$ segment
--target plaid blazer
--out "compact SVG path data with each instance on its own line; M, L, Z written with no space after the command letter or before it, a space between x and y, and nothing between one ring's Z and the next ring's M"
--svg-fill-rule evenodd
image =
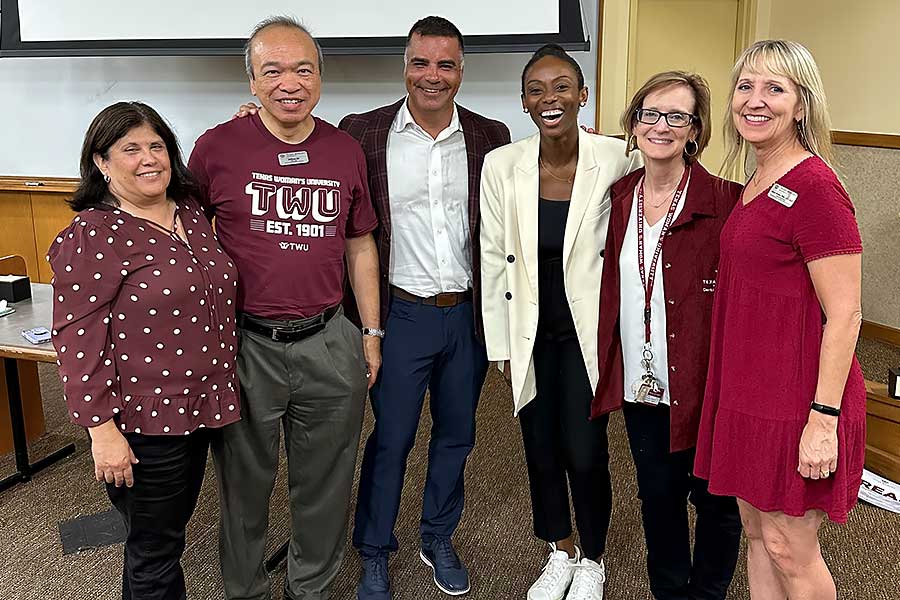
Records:
M348 115L341 120L339 128L347 132L359 142L366 156L369 188L371 199L380 225L374 232L380 260L380 288L381 326L386 322L390 296L389 281L391 237L391 225L387 165L387 143L389 134L396 115L403 105L404 98L392 104L365 113ZM468 211L470 246L472 250L473 290L475 317L479 339L483 339L480 303L480 228L479 199L481 171L485 155L491 150L510 142L510 132L503 123L486 118L457 105L459 121L462 128L466 147L468 170ZM352 320L358 321L355 302L351 297L345 303L345 310ZM348 285L348 296L353 294Z

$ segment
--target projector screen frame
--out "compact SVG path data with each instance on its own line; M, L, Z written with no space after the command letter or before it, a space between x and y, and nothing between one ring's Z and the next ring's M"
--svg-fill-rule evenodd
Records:
M241 38L97 40L21 42L18 0L0 0L0 57L149 56L222 56L242 54L245 40ZM554 33L465 36L466 53L498 53L531 52L543 44L555 43L570 51L590 51L590 35L585 30L580 0L559 0L559 33ZM326 55L398 55L404 52L406 37L322 37L319 41Z

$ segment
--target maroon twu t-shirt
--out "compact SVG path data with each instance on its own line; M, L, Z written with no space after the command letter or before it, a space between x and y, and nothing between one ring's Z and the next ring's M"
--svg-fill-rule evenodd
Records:
M189 167L200 182L208 213L216 217L216 230L221 244L237 265L239 273L238 309L264 318L291 319L313 316L341 302L343 294L345 238L359 237L375 229L377 222L368 193L365 156L354 138L317 117L312 134L301 144L288 144L278 139L267 130L258 115L221 124L201 135L189 160Z

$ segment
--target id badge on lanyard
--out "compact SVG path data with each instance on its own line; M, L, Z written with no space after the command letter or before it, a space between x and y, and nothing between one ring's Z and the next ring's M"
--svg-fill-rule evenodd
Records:
M637 201L638 266L644 295L644 343L642 351L641 368L643 372L640 378L632 383L632 390L636 402L653 406L658 405L664 396L664 391L653 371L653 350L651 340L651 305L652 293L656 275L656 269L667 233L674 218L678 203L686 188L690 171L686 166L667 213L649 267L645 275L644 238L644 197L643 178L639 185Z

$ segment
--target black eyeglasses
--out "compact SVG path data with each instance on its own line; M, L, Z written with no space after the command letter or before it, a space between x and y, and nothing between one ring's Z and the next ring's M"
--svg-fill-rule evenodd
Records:
M665 113L660 111L649 109L637 109L636 114L638 121L643 124L654 125L658 122L660 118L664 117L669 126L675 128L688 127L696 118L694 115L686 113L676 112Z

